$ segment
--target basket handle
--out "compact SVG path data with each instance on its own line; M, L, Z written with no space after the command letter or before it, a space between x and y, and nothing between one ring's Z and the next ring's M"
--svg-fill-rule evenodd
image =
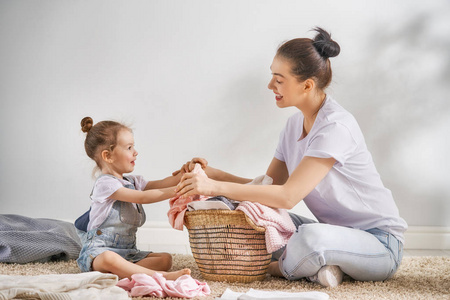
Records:
M252 228L256 230L257 231L261 232L265 232L266 230L265 228L257 225L244 213L245 214L243 214L246 220Z

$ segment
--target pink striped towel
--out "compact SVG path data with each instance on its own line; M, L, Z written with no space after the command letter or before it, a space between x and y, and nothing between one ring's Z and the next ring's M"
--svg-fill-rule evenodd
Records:
M236 210L242 210L256 225L266 228L265 235L267 252L272 253L286 245L288 241L296 229L286 209L275 209L258 203L245 201L240 203Z

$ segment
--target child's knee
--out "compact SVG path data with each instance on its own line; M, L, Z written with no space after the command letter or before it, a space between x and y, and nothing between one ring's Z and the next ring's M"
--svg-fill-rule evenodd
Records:
M106 270L110 270L112 266L116 266L121 258L118 254L111 251L105 251L97 256L94 260L92 266L94 271L95 270L101 271Z
M172 255L168 253L161 253L161 262L164 268L164 269L169 270L172 266Z

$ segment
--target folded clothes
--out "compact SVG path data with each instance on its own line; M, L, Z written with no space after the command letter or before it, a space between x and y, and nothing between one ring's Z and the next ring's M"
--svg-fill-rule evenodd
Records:
M218 297L214 298L217 300L258 300L262 299L279 300L283 300L287 299L292 300L329 300L329 295L325 293L316 291L308 292L293 292L271 291L267 291L251 289L248 292L244 293L235 292L227 288L220 298Z
M102 299L106 300L113 299L129 299L128 294L122 289L116 286L118 279L117 275L111 274L106 274L95 271L76 274L56 274L29 276L16 276L0 275L0 299L42 299L63 300Z
M210 288L206 282L200 282L189 275L185 275L181 276L175 280L167 280L161 273L156 273L152 276L145 274L135 274L131 276L132 280L131 281L127 278L120 280L116 285L127 291L130 296L134 297L149 296L162 298L163 297L169 297L192 298L199 296L210 295Z
M216 196L214 197L209 198L205 201L209 202L209 201L213 202L217 202L218 201L222 202L230 208L228 209L234 210L238 206L240 202L238 201L232 200L224 196Z
M223 196L217 196L206 199L206 201L197 201L187 204L187 207L189 211L200 210L235 210L235 208L239 205L238 201L231 200Z
M190 203L187 206L188 211L203 210L231 210L229 206L227 206L224 202L218 201L198 201Z

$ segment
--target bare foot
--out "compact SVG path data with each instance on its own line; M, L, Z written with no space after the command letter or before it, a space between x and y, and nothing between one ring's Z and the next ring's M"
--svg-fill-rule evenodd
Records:
M268 268L268 272L271 276L280 277L284 277L280 270L278 261L275 261L270 263Z
M174 280L178 278L183 275L189 275L191 274L191 270L187 268L176 271L170 272L161 272L166 279L169 280Z

